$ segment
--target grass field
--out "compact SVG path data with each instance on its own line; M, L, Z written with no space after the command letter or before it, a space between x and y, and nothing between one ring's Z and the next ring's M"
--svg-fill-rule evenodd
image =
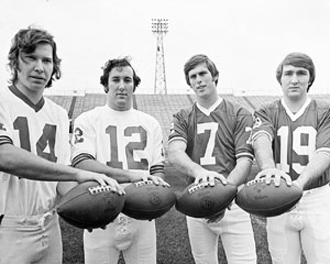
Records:
M157 236L157 264L193 264L194 262L191 253L187 234L187 230L185 216L172 208L167 214L156 220ZM83 253L82 230L73 227L61 221L62 232L63 237L64 255L63 264L83 264ZM251 216L255 237L258 261L258 264L270 264L271 262L267 244L265 226L265 219L259 218ZM171 168L166 168L166 179L171 185L176 194L178 194L185 188L186 184L185 180L177 176L177 173ZM226 264L227 263L223 249L220 240L219 245L219 257L220 263ZM250 176L251 178L255 175L257 168L254 166ZM125 262L121 258L117 264L124 264ZM307 263L303 259L302 264Z

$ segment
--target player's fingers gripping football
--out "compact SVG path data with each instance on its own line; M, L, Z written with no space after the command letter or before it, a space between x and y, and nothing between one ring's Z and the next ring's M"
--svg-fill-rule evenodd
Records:
M82 171L82 177L78 178L78 182L82 183L82 182L91 180L96 181L101 185L109 185L113 190L121 195L125 194L125 192L123 188L121 187L117 181L105 175L92 172L88 171Z
M217 180L222 182L224 186L225 185L227 184L227 180L223 175L216 172L211 172L209 175L209 184L210 186L214 186L216 184L215 181L217 181Z
M215 186L215 181L218 180L219 180L225 185L227 184L227 180L226 179L223 175L216 172L211 171L207 171L203 174L202 174L195 178L195 184L202 184L206 186L208 185L211 186Z
M264 170L263 170L256 175L255 179L261 179L265 180L266 184L270 184L273 181L275 185L275 186L279 186L281 183L281 178L283 178L286 182L286 183L289 187L292 183L291 177L284 172L278 169L274 168L269 168Z
M197 184L201 184L206 186L210 184L211 185L209 182L210 178L209 178L208 174L204 175L200 175L197 177L195 179L194 183Z
M287 185L290 186L292 185L292 180L290 176L283 172L282 171L281 178L285 179Z
M146 177L146 180L152 180L155 185L160 185L168 187L170 187L170 185L160 177L151 175L150 175Z
M273 180L273 176L277 174L278 173L276 168L267 168L269 169L265 169L261 171L256 175L255 179L258 180L265 180L265 181L268 185Z
M94 172L82 170L79 170L77 175L76 180L78 183L82 183L88 181L96 181L101 185L105 185L107 184L105 179L108 178L104 175L100 174Z
M106 180L106 184L110 186L112 190L118 193L118 194L123 195L125 194L125 192L122 186L114 179L112 179L108 177L106 177L105 182Z
M217 176L215 178L219 180L224 184L222 185L227 185L227 179L221 174L217 173Z

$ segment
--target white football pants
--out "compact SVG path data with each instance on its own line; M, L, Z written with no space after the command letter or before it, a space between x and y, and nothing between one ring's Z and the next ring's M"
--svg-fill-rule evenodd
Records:
M255 264L257 261L254 237L250 215L241 209L233 202L230 210L226 209L224 217L218 222L208 224L205 219L187 217L187 222L189 238L193 256L196 264L218 264L218 247L219 235L221 239L226 255L229 264Z
M294 209L289 212L276 217L267 218L267 229L269 248L272 258L274 264L300 264L301 252L303 251L308 263L315 264L321 264L330 263L330 189L329 184L325 186L307 191L304 191L303 196Z
M156 264L156 236L155 221L143 221L130 218L121 213L120 213L118 217L111 223L107 226L106 230L98 229L94 229L92 232L84 231L84 240L85 264L117 264L120 252L122 251L126 264Z
M58 264L62 263L62 241L60 228L57 214L53 211L42 215L24 218L8 217L4 216L1 222L0 229L0 264L23 264L27 263L42 264Z

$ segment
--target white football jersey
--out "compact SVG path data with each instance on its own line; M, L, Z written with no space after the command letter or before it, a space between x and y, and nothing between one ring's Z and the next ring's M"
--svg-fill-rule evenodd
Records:
M9 143L26 150L50 161L70 165L69 122L67 112L62 108L47 98L43 98L35 105L23 94L16 87L12 86L8 89L2 89L0 92L0 144L4 144ZM9 216L27 216L41 214L53 208L55 204L57 182L38 181L26 179L0 172L0 213Z
M116 111L105 105L81 114L75 121L74 126L74 137L72 140L73 145L72 150L72 163L74 165L85 159L95 159L102 163L115 168L144 171L146 173L153 174L157 172L163 172L164 168L164 161L163 138L161 128L159 122L153 117L143 112L133 109L126 111Z

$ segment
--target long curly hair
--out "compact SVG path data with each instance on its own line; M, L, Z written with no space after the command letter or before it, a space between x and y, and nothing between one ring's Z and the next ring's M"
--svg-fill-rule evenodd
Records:
M9 83L13 84L17 81L19 68L19 62L18 64L20 54L23 53L28 54L33 53L38 45L46 43L52 45L53 55L53 65L54 63L53 71L51 77L49 81L45 87L47 88L52 86L52 82L56 79L60 79L62 74L60 68L61 59L57 56L57 47L54 38L51 34L44 30L37 28L29 27L26 29L22 29L18 31L12 40L12 44L8 55L9 65L12 75L11 80L10 78Z

